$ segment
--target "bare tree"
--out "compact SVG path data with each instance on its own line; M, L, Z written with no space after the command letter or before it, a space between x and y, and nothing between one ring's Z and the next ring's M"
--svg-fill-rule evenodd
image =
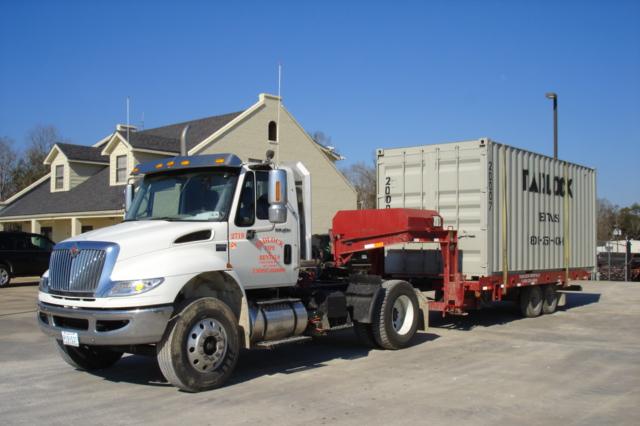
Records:
M309 135L315 142L326 147L331 146L331 137L325 134L324 132L320 131L313 131L315 132L310 132Z
M0 201L5 200L15 192L15 186L13 180L13 175L16 167L17 155L13 147L13 140L7 137L0 137Z
M597 240L600 242L610 241L612 238L612 232L617 223L617 218L619 210L618 206L613 204L606 199L597 199Z
M47 173L50 169L42 163L55 143L64 141L56 127L51 125L37 125L29 132L27 140L28 145L24 155L20 158L13 174L13 179L16 189L20 190L34 182Z
M376 209L376 170L375 163L358 162L343 170L343 172L347 178L355 188L358 196L358 209Z

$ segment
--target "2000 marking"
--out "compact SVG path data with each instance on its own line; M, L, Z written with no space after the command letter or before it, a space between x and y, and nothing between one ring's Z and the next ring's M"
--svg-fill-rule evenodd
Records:
M391 208L391 178L386 176L385 181L385 208Z

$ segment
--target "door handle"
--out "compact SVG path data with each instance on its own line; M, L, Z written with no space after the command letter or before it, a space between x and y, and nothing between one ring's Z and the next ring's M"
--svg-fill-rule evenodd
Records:
M247 240L251 240L255 238L256 234L256 230L250 229L251 230L247 230L246 235Z

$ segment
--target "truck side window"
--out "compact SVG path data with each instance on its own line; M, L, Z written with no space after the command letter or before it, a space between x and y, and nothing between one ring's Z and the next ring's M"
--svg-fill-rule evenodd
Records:
M268 220L268 211L269 207L268 198L268 181L269 179L267 171L256 171L256 194L257 198L256 213L258 219Z
M253 171L245 174L245 179L242 188L235 220L235 224L238 226L250 226L254 224L255 220L255 179Z

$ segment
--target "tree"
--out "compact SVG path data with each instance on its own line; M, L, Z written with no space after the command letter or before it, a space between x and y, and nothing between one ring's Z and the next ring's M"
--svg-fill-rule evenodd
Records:
M5 200L15 192L15 186L13 180L13 176L16 166L17 156L15 151L13 148L13 140L7 137L0 137L0 201Z
M628 239L640 239L640 203L634 203L633 205L620 209L618 213L617 223L622 232L622 236Z
M597 240L600 242L610 241L612 238L613 229L617 223L617 219L619 208L618 206L613 204L606 199L597 199Z
M328 147L331 146L331 137L325 134L324 132L320 131L309 132L309 136L317 143L324 146L324 147Z
M42 163L51 149L56 142L64 142L55 126L49 125L37 125L29 132L27 140L28 145L24 155L20 158L12 176L15 189L20 190L31 184L49 172L49 168Z
M358 200L358 209L376 209L376 178L377 180L375 162L368 164L364 162L358 162L343 170L343 173L356 189Z

